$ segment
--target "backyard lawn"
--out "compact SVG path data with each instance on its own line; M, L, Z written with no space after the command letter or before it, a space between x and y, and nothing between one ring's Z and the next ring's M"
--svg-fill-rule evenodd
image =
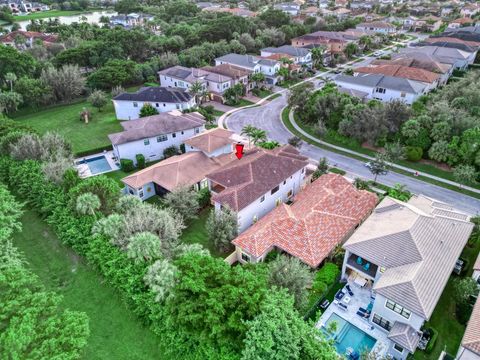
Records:
M66 139L72 143L74 153L78 153L97 149L108 146L111 144L107 136L108 134L121 131L122 129L120 122L116 119L113 104L109 103L100 113L96 108L91 107L86 100L67 105L53 106L43 110L36 111L30 110L30 112L23 111L19 112L17 116L13 116L14 119L36 130L41 134L50 131L56 131L63 135ZM79 115L83 108L87 108L91 111L92 117L87 125L81 121Z
M128 310L116 292L73 251L62 245L51 229L35 212L27 211L22 218L23 232L16 234L13 239L15 245L23 252L31 270L36 274L47 288L64 296L62 306L74 310L86 312L89 318L90 336L82 357L84 359L165 359L158 345L158 339L133 313Z

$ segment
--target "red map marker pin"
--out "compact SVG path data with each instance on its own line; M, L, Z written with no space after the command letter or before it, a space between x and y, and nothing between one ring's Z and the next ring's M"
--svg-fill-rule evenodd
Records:
M236 155L238 159L241 159L243 155L244 144L238 143L237 143L235 147L236 147L236 151L235 155Z

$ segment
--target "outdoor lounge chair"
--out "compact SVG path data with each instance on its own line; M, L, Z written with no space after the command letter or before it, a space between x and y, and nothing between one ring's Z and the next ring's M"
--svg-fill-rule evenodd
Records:
M368 271L370 267L370 263L367 262L363 267L364 270L367 271Z
M354 296L354 294L349 285L348 284L345 286L346 290L350 296Z
M336 294L335 295L335 299L340 301L345 295L345 294L342 290L338 290Z
M358 265L362 265L363 263L363 259L362 258L358 256L356 262Z
M326 299L320 304L320 308L323 309L325 309L330 305L330 301L327 299Z
M342 303L339 303L337 304L341 309L346 310L348 309L347 305L346 305Z

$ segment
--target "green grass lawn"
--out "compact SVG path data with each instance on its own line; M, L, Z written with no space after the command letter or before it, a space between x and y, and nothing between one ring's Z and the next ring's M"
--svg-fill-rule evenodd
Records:
M23 232L16 234L13 239L15 245L23 252L31 270L38 276L47 289L63 295L62 307L85 312L89 316L90 336L82 357L84 359L110 359L114 360L123 359L165 359L158 345L158 338L129 311L121 300L119 294L85 263L84 259L80 257L69 248L62 245L48 225L35 213L31 211L27 211L22 218Z
M237 108L246 106L251 105L255 104L254 103L248 100L241 98L236 105L233 105L233 107L237 107Z
M209 250L212 256L221 257L223 258L229 255L218 251L210 241L209 241L205 226L206 221L211 210L212 212L213 210L210 206L201 211L197 218L190 222L184 230L181 237L181 242L188 244L199 243L205 248Z
M54 17L65 16L71 16L90 13L89 12L91 11L79 10L50 10L48 11L44 11L31 13L27 15L22 15L14 16L15 21L35 20L38 19Z
M256 93L252 92L253 95L258 97L260 98L264 98L272 94L272 91L271 91L267 89L259 89L255 91L255 92Z
M465 330L465 325L460 324L455 317L455 308L454 279L459 277L453 274L448 282L446 287L434 311L430 320L425 326L435 328L439 333L435 346L432 352L428 354L422 351L417 351L413 357L418 360L438 359L441 352L445 349L450 354L455 355L457 351ZM461 258L468 260L468 267L463 276L471 276L476 258L480 250L480 242L478 242L471 247L467 245L462 253Z
M85 100L71 104L54 106L44 109L36 110L26 109L15 114L14 119L33 128L41 134L51 131L56 131L63 135L72 144L74 153L79 153L108 146L111 144L106 135L123 130L120 123L116 118L113 105L111 102L100 112L94 108ZM88 108L92 112L92 117L87 125L79 119L79 114L84 108Z

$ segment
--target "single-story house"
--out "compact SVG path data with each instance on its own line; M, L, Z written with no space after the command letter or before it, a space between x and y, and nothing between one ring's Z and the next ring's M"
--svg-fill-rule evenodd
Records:
M371 290L371 312L365 319L373 326L387 335L387 355L397 359L406 359L409 354L414 354L422 336L422 327L430 318L443 292L458 259L473 229L469 215L460 212L446 204L421 195L412 197L407 203L387 197L381 202L370 216L352 235L343 246L346 251L342 268L342 279Z
M113 153L117 159L131 159L136 165L136 154L143 154L147 162L161 159L166 148L173 146L179 148L186 140L191 138L205 130L205 121L203 116L196 112L183 114L176 110L168 113L162 113L129 121L121 122L121 126L125 129L121 132L115 133L108 135L113 147Z
M216 211L221 211L222 208L227 206L237 213L238 229L240 233L245 230L283 202L289 201L300 189L306 181L306 168L308 164L307 158L301 155L298 150L289 145L285 145L272 150L268 150L256 148L246 150L241 159L230 163L218 170L208 174L209 187L212 194L212 201Z
M195 99L193 96L184 90L175 88L157 87L144 87L133 93L127 92L120 94L113 98L113 102L117 119L122 120L127 120L138 119L140 116L140 111L145 104L149 104L159 112L169 112L173 110L185 110L190 109L196 106Z
M378 74L360 74L356 76L352 76L340 74L333 79L337 86L364 92L369 94L367 99L374 99L382 101L401 100L407 104L411 104L419 97L427 91L427 85L424 83L403 78L389 76Z
M250 262L255 263L262 261L269 252L275 249L285 252L297 258L312 268L317 268L332 252L337 246L342 244L351 235L354 230L371 212L376 207L377 197L371 192L356 189L351 183L341 176L336 174L326 174L307 186L293 198L293 202L289 204L282 203L231 242L236 246L237 260L242 263Z

